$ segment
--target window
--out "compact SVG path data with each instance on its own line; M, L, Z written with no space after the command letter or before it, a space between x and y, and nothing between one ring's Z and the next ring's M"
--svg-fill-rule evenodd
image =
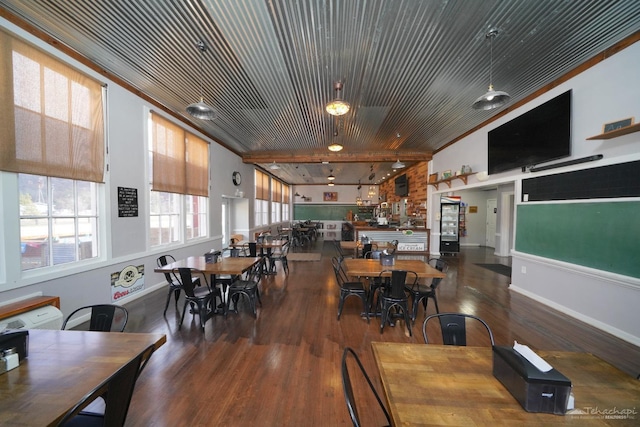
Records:
M208 143L156 114L150 115L150 181L151 185L150 198L150 227L149 238L151 246L169 245L189 240L206 237L208 233L208 201L209 165Z
M282 207L282 183L276 179L272 178L272 212L271 223L277 223L281 221Z
M25 174L18 174L20 208L21 265L22 271L73 262L98 257L98 227L97 184L90 182Z
M21 270L29 270L90 259L98 256L99 250L98 221L98 184L104 180L104 128L103 89L101 84L64 64L46 53L0 29L0 48L2 52L4 72L0 74L0 105L6 108L0 119L2 134L0 141L0 170L18 174Z
M289 204L290 196L290 187L287 185L283 184L283 188L282 209L282 221L285 222L290 220L290 202Z
M255 205L254 209L255 217L255 226L269 225L269 176L266 174L256 169L255 174Z

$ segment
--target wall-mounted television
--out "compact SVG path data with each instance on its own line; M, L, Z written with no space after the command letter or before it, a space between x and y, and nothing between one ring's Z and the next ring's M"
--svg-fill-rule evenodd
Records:
M570 90L494 129L488 133L488 174L494 174L518 168L523 168L565 157L570 156L571 152L571 104L572 92Z
M403 174L395 179L394 184L395 182L395 195L401 197L405 197L409 195L408 178L407 178L406 174Z

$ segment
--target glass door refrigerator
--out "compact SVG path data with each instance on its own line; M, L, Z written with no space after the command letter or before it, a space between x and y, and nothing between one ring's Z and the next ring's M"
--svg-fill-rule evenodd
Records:
M460 205L461 201L460 197L454 197L450 196L446 197L442 196L441 201L440 224L440 253L448 253L455 254L460 251L459 236Z

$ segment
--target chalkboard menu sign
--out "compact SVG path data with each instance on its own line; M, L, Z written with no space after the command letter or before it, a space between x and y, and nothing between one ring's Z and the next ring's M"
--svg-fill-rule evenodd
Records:
M134 188L118 187L118 217L138 217L138 204L137 189Z

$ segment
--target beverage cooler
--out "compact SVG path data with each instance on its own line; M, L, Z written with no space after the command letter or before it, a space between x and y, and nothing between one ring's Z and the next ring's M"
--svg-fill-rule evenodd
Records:
M441 197L440 228L440 253L458 253L460 249L459 238L460 204L461 202L460 197L449 197Z

